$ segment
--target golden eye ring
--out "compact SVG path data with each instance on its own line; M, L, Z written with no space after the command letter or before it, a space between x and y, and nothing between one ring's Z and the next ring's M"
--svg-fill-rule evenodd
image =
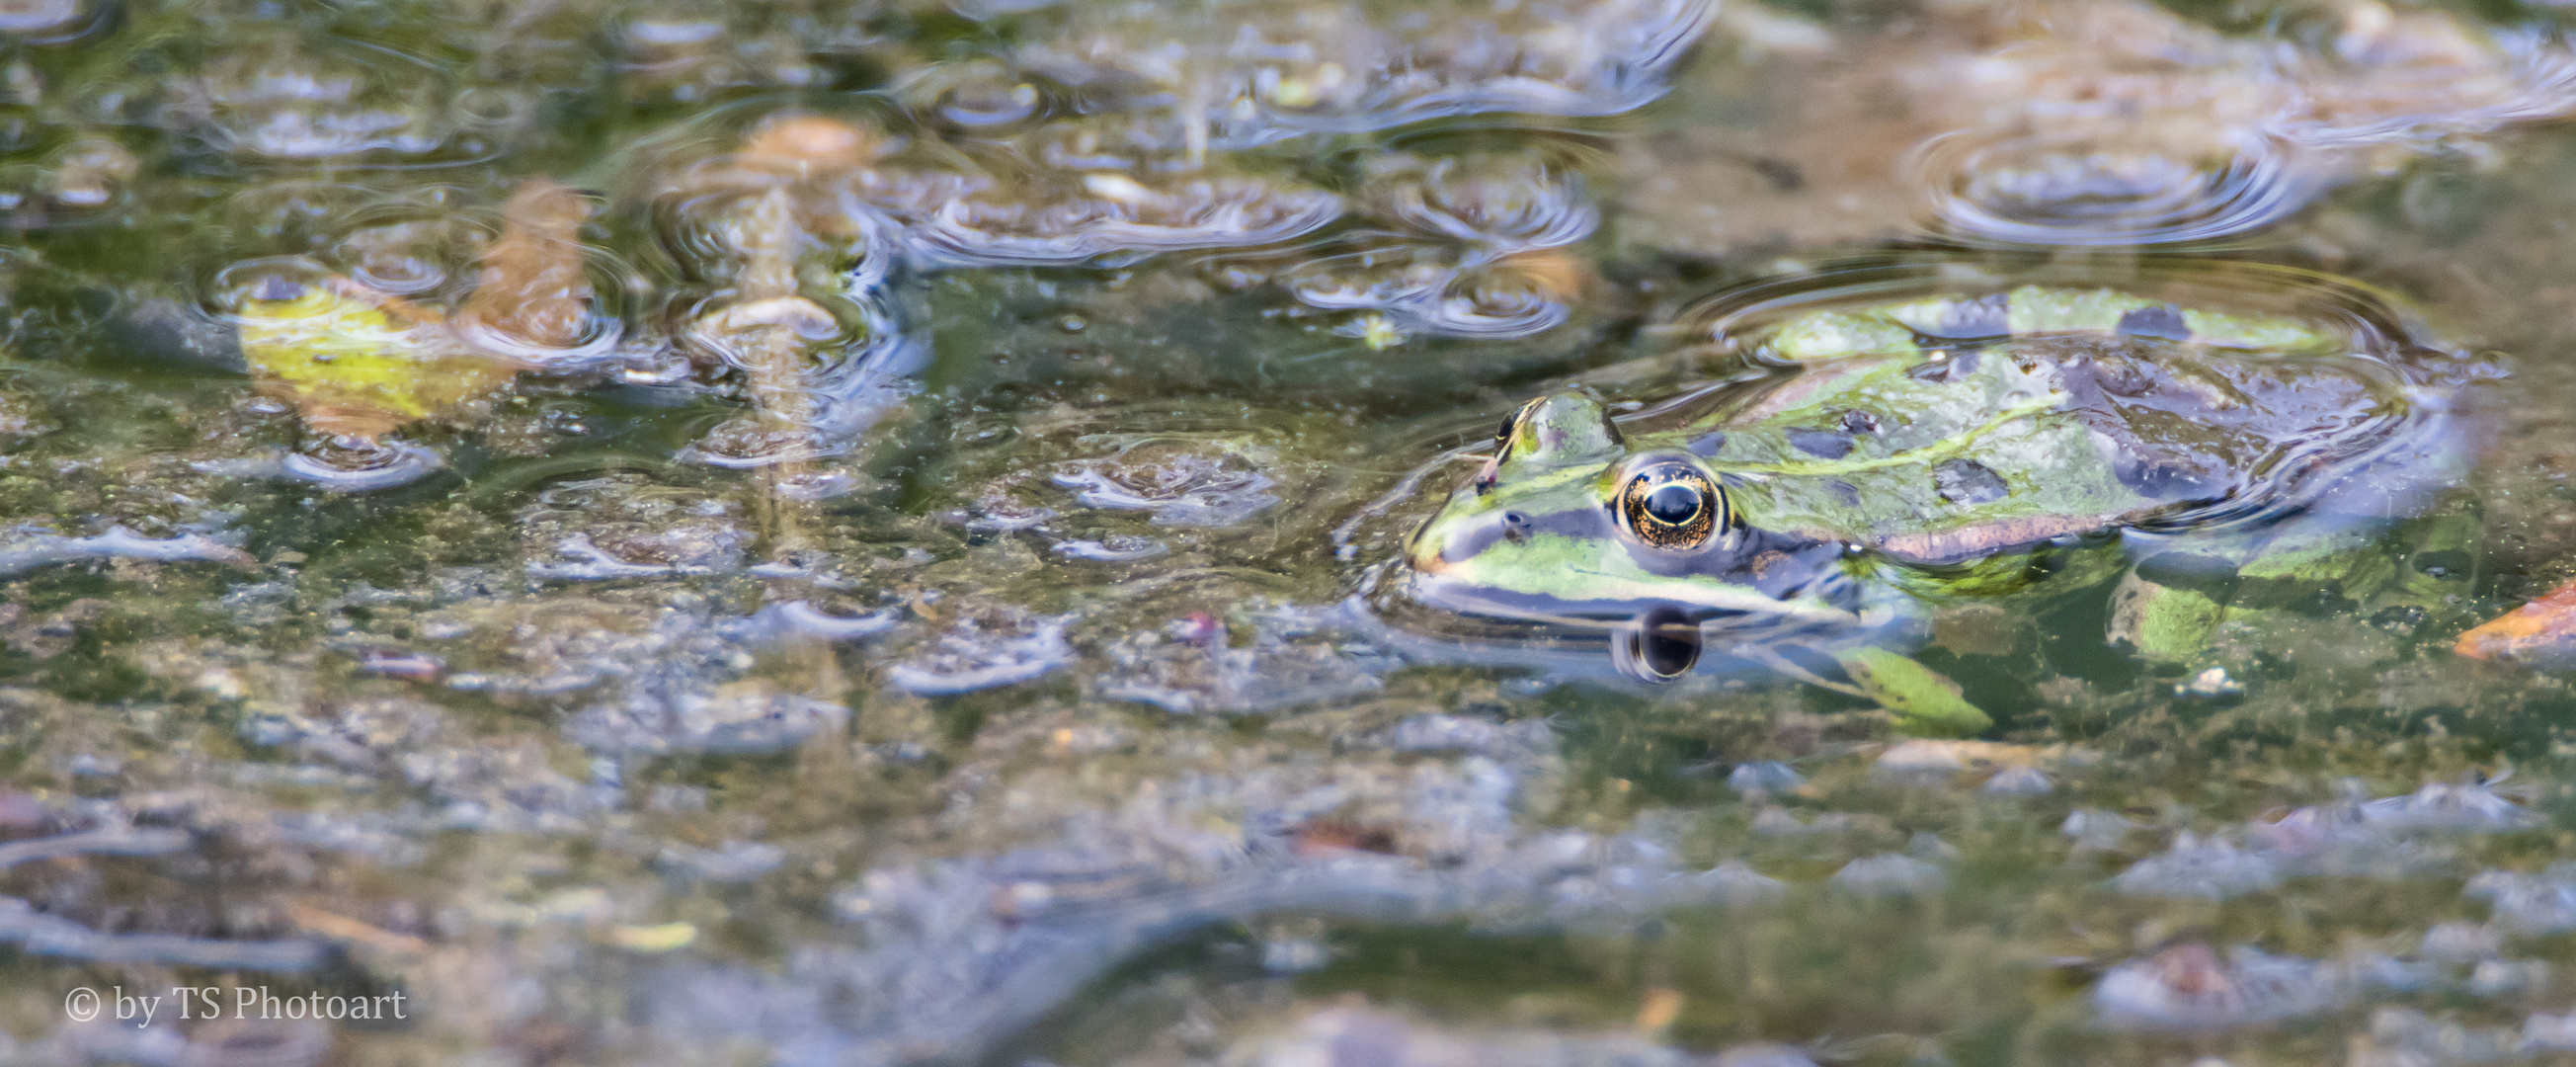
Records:
M1687 550L1705 546L1716 534L1732 525L1728 502L1722 489L1692 464L1676 459L1665 459L1644 465L1626 475L1616 498L1618 525L1644 544L1658 549Z

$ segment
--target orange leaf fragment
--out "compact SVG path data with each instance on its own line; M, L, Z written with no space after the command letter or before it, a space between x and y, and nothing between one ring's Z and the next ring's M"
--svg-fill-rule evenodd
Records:
M503 356L508 348L567 349L579 346L588 330L594 293L585 272L578 228L590 215L589 203L571 190L544 177L527 179L503 204L503 233L484 250L478 283L460 310L460 319L494 335Z
M1670 1026L1677 1019L1685 1001L1685 996L1680 991L1668 988L1656 987L1648 989L1635 1021L1637 1030L1651 1034L1662 1031Z
M802 176L822 176L861 168L876 156L880 147L871 133L848 123L818 115L786 115L767 120L745 140L738 161L741 165Z
M2457 654L2474 659L2527 659L2545 656L2576 656L2576 581L2572 581L2512 611L2462 633L2454 647Z

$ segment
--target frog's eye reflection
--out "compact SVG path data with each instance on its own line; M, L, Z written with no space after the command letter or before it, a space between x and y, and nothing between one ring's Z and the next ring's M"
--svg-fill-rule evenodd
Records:
M1696 665L1703 649L1699 626L1677 611L1667 607L1659 607L1634 620L1613 639L1612 650L1614 663L1623 673L1643 681L1667 682L1689 673Z
M1692 466L1674 460L1655 464L1630 474L1617 500L1620 524L1646 545L1666 549L1692 549L1704 544L1727 524L1726 503L1722 490Z

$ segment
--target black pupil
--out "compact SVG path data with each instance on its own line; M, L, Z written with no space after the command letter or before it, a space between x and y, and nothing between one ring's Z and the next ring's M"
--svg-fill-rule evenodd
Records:
M1502 423L1497 435L1497 441L1507 441L1511 435L1516 419L1507 417Z
M1696 486L1682 482L1670 482L1651 490L1644 499L1644 509L1649 516L1663 524L1677 526L1687 523L1697 515L1702 506L1702 493Z

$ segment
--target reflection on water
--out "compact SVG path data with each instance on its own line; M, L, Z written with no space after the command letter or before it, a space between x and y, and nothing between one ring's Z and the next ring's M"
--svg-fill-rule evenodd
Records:
M1183 1064L2509 1063L2576 1049L2564 607L2576 571L2573 185L2576 58L2550 5L1730 2L1662 0L1030 2L156 4L0 2L0 945L0 1058L31 1063L636 1062ZM180 985L407 998L406 1020L67 1017L67 991Z

